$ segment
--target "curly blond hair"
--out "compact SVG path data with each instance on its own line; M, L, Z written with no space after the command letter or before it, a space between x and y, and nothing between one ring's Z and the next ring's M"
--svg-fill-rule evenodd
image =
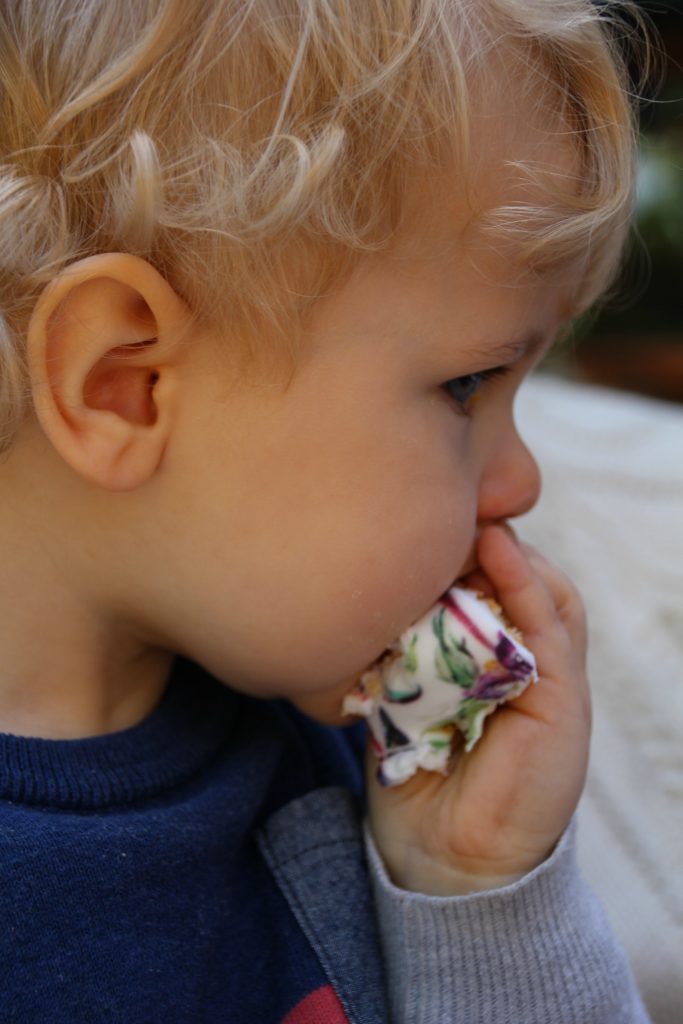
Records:
M616 37L632 31L620 17L624 4L586 0L187 0L6 0L0 9L0 448L9 447L29 404L23 340L30 312L44 284L72 261L102 251L125 251L146 258L169 280L200 320L219 325L246 362L295 364L304 315L317 298L351 271L360 254L386 250L401 222L404 197L417 172L453 160L455 190L466 176L472 89L486 71L487 53L508 45L531 76L551 84L580 155L580 184L570 196L547 180L548 205L519 203L484 212L489 229L512 238L532 263L545 264L583 254L588 305L613 279L632 202L635 137L625 58Z

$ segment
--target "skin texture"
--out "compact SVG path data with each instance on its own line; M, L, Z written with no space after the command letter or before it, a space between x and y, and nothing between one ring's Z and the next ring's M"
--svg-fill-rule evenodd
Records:
M197 324L179 296L152 266L133 256L107 252L72 265L49 285L36 307L26 341L34 406L16 443L0 467L0 529L5 587L0 602L0 630L4 667L0 690L0 729L27 735L74 739L136 724L159 701L175 654L193 658L224 683L259 697L286 697L322 722L341 722L341 699L363 670L457 578L475 572L498 599L537 657L541 683L488 722L484 739L447 779L423 774L398 791L377 791L369 771L371 827L394 880L407 887L453 892L500 884L530 869L548 854L574 811L585 773L589 718L584 670L585 638L580 600L562 574L530 549L518 548L496 524L530 510L540 494L539 470L515 428L512 405L520 383L568 314L572 280L518 275L508 254L488 247L472 228L471 210L457 205L451 184L436 207L424 208L416 189L413 216L390 256L365 256L346 285L318 301L307 327L303 358L291 382L240 381L223 355L232 340ZM501 365L494 349L519 342L503 376L486 382L465 406L447 393L444 383ZM507 124L520 157L564 161L556 144L526 122ZM491 176L503 197L519 197L496 159Z

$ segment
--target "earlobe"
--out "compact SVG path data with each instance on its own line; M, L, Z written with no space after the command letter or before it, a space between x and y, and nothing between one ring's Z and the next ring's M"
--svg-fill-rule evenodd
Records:
M160 464L173 426L175 401L179 384L178 359L191 322L189 311L177 294L149 263L127 254L102 254L71 265L48 286L35 307L27 337L27 352L36 417L54 448L77 473L93 484L116 491L133 489L148 481Z

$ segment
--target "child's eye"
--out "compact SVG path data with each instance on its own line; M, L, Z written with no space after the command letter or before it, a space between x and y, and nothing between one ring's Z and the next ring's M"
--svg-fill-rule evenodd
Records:
M461 408L462 412L467 413L467 403L477 392L482 384L494 378L503 376L510 370L508 365L466 375L448 380L443 386L446 391Z
M443 386L455 401L464 405L476 392L481 385L483 377L482 373L473 373L449 380Z

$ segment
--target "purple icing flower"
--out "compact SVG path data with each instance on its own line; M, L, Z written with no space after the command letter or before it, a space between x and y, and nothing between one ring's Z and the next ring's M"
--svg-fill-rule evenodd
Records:
M478 700L499 700L504 699L511 687L516 683L532 674L532 666L519 652L509 638L500 632L495 649L495 653L498 664L493 668L479 676L474 686L468 690L466 696Z
M474 687L467 691L466 697L478 700L501 700L506 696L510 688L518 681L518 677L514 676L503 668L499 667L479 676Z
M498 641L495 648L495 655L497 660L503 667L507 669L512 679L519 680L527 677L532 671L532 666L519 652L510 639L501 632L498 637Z

